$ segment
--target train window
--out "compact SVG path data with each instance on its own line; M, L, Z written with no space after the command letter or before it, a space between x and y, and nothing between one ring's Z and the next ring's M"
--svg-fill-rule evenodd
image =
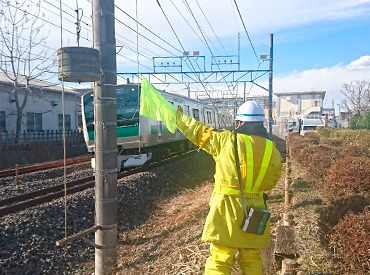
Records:
M86 127L88 132L94 131L94 111L93 98L93 94L92 92L89 94L87 94L83 96L84 113L85 117Z
M199 109L197 109L193 108L192 110L193 116L195 119L199 121L199 117L200 119L199 114Z
M117 127L120 128L133 126L137 126L139 122L139 110L138 97L138 93L134 93L130 91L131 90L125 87L121 88L117 88Z
M215 124L216 123L215 114L215 112L212 112L212 120Z
M211 123L210 124L212 123L212 119L211 112L207 111L206 110L207 119L207 123Z
M188 115L190 115L190 107L186 105L184 105L184 112Z

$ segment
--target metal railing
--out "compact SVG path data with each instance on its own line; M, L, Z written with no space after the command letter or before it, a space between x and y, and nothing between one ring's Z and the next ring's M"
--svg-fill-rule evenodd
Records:
M43 131L36 131L30 132L24 131L18 134L12 130L12 132L0 133L0 149L3 147L32 144L41 144L45 145L58 144L63 144L63 132L56 130L45 130ZM66 133L66 142L68 145L83 144L84 142L83 134L76 130L67 130Z

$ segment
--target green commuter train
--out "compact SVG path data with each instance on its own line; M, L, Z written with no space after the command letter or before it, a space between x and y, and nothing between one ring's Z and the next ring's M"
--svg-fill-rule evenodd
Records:
M137 84L125 84L116 86L117 106L117 144L119 159L123 160L144 154L148 154L155 158L160 155L165 155L180 151L184 151L192 146L185 138L183 134L177 129L174 134L170 133L164 124L160 121L154 121L139 115L139 93L141 86ZM233 118L231 114L223 112L219 112L216 108L187 97L181 95L160 91L160 92L176 109L180 106L183 107L184 112L202 122L217 129L232 129L234 125ZM94 99L92 91L82 95L82 123L85 142L89 152L94 152Z

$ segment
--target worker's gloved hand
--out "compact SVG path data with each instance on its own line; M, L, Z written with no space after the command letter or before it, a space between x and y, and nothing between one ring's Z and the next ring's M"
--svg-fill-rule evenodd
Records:
M181 106L179 106L177 110L181 112L183 112L183 107Z

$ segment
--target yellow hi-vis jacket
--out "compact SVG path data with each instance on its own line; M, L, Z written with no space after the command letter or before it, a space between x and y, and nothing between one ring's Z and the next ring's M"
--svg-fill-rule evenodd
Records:
M220 132L213 131L213 127L209 127L178 110L177 113L177 126L184 135L194 144L201 147L205 151L211 155L215 161L216 166L215 171L215 186L210 201L210 210L205 223L202 236L202 240L209 242L217 242L228 246L242 248L257 248L268 247L270 243L270 225L269 221L263 235L259 235L247 233L241 230L245 217L242 201L240 194L239 183L235 159L234 145L235 133L227 130ZM274 144L262 137L254 135L246 136L248 135L237 134L239 161L241 170L242 182L245 183L244 188L247 207L252 207L265 208L262 192L274 188L281 175L282 163L282 159ZM248 160L254 162L248 164Z

